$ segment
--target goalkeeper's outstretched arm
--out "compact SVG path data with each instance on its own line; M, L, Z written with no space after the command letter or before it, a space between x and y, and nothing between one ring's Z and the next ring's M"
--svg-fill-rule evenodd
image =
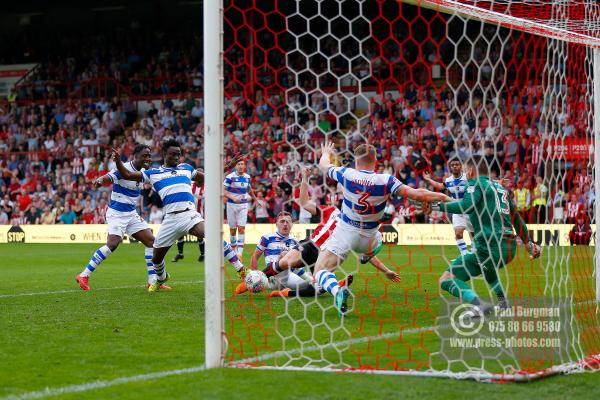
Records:
M464 193L463 199L458 201L453 201L432 205L431 209L435 211L439 211L451 213L456 214L468 214L472 212L477 204L481 204L482 197L483 197L481 189L477 186L468 186Z
M511 221L516 232L518 237L522 240L525 245L527 245L529 241L528 230L526 225L520 216L520 215L516 210L512 201L509 201L509 204Z

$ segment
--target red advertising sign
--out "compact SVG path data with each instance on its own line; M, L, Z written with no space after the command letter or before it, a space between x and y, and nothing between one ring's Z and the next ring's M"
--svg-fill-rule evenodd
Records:
M544 141L544 148L546 156L550 158L557 159L574 160L589 159L593 157L594 151L594 142L589 138L565 138L563 139L552 139Z

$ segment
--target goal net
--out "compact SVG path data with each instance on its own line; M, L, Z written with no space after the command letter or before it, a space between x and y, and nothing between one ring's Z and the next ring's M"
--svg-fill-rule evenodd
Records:
M430 375L498 381L526 380L557 373L578 372L597 368L600 351L600 334L594 254L595 202L594 132L599 130L600 109L595 109L600 39L600 8L595 1L425 1L363 0L223 1L224 159L244 153L255 193L266 200L269 224L253 224L259 210L252 208L246 230L246 266L262 235L278 232L277 212L289 210L295 223L289 236L301 241L321 222L299 205L303 168L309 168L308 198L319 208L348 206L341 184L317 169L324 140L335 142L334 166L355 167L354 147L365 142L376 147L377 172L389 174L408 186L441 192L446 178L455 179L449 161L459 159L463 164L477 154L486 163L492 187L499 187L499 208L512 201L517 214L528 225L530 240L542 246L542 257L532 260L521 244L505 266L494 258L500 253L488 239L472 242L467 228L459 242L453 215L438 212L397 192L373 212L384 210L380 230L384 246L376 256L388 270L387 274L369 263L361 264L361 252L353 252L335 269L336 280L352 275L347 314L339 318L334 297L316 282L316 295L269 297L270 289L281 289L287 282L271 279L269 288L257 293L235 293L241 281L233 268L225 266L223 301L210 304L223 305L223 366ZM442 286L442 275L465 250L479 254L479 263L455 289ZM497 306L481 319L474 315L481 307L464 311L465 305L478 305L472 293L483 303ZM264 269L267 242L258 246L258 269ZM487 273L496 270L498 287ZM205 81L220 79L207 75Z

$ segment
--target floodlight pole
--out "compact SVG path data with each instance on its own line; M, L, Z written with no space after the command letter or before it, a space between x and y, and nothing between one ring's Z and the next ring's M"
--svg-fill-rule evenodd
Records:
M205 0L203 3L204 37L204 133L205 179L205 241L206 245L205 274L205 368L217 368L223 366L224 354L224 287L223 276L224 272L222 247L223 243L223 204L222 200L223 162L223 73L222 65L223 33L223 11L222 0Z
M600 191L600 49L594 46L593 51L593 92L594 114L593 128L594 136L594 165L595 189L596 197ZM600 206L598 203L598 197L594 203L594 212L596 228L595 241L595 265L596 301L600 303L600 240L598 230L600 223Z

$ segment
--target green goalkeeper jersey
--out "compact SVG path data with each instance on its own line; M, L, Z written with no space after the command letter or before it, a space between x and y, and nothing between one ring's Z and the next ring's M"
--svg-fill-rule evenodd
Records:
M468 214L474 231L474 241L478 251L486 249L490 252L495 252L506 235L513 236L513 221L518 235L522 238L527 238L527 229L519 214L515 212L514 205L509 195L509 191L497 182L491 180L486 176L481 176L476 179L469 180L462 200L440 204L440 210L457 214Z

